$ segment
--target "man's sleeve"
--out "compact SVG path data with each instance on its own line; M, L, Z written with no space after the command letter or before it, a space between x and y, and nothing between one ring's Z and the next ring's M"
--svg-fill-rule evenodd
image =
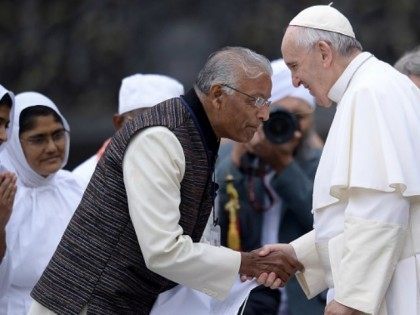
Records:
M179 206L181 201L180 196L181 183L185 170L185 159L182 147L175 135L166 128L162 127L153 127L145 130L134 137L128 147L123 161L124 181L126 188L130 214L147 267L154 272L173 281L198 290L217 299L222 299L226 297L237 276L240 265L240 253L223 247L217 247L201 243L194 243L190 237L183 234L183 228L179 225L180 215Z
M374 314L378 311L390 282L401 253L404 244L409 217L409 202L398 192L384 192L362 189L351 189L350 193L349 202L346 209L345 224L343 236L343 254L337 270L333 270L333 275L335 287L335 300L342 304L356 309L368 314Z
M319 258L315 243L315 231L313 230L290 243L293 247L296 253L298 261L302 263L305 271L296 273L296 277L307 298L310 299L314 297L326 289L327 289L327 285L325 281L325 274L323 266Z

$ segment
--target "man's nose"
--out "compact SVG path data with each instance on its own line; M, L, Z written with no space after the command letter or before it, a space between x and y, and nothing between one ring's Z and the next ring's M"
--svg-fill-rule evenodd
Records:
M270 107L265 105L260 108L259 107L258 113L258 117L260 121L267 121L269 117Z

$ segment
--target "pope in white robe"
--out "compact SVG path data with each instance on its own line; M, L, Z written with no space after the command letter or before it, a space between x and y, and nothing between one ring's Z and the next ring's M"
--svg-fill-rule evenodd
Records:
M304 10L291 21L283 39L282 48L283 56L292 72L292 79L295 86L303 85L311 91L320 105L328 106L331 101L337 103L337 110L333 120L315 178L313 200L314 230L291 243L298 258L305 268L304 272L297 274L298 281L309 299L329 287L326 314L416 315L420 314L420 136L420 91L409 79L369 53L361 51L361 46L355 39L351 25L343 15L330 6L315 6ZM335 37L348 44L348 49L344 54L334 43ZM311 35L314 42L306 41Z

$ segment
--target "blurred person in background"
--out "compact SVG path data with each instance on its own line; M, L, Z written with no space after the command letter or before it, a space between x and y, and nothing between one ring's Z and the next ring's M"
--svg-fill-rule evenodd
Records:
M411 80L390 65L375 58L371 53L363 51L347 18L335 8L325 5L307 7L291 20L283 38L281 50L285 62L291 70L293 85L306 87L321 106L329 107L333 102L337 103L337 109L326 141L315 177L312 210L314 218L314 230L288 244L278 244L266 247L261 255L273 250L281 250L297 257L306 268L296 278L309 299L328 288L326 315L345 315L368 314L383 315L420 314L420 166L418 158L420 154L420 110L420 91ZM274 279L262 274L260 281L272 288Z
M31 293L35 300L29 314L72 313L149 314L158 295L180 284L196 289L216 299L224 299L240 273L255 277L266 272L273 272L285 282L300 268L300 264L283 253L262 258L256 252L246 253L199 242L211 212L216 188L212 176L220 138L226 137L245 142L250 140L261 123L268 118L272 69L266 58L248 49L240 47L227 47L212 54L200 72L195 85L185 96L170 99L149 108L126 123L113 137L98 164L81 202L45 272Z
M279 109L287 113L296 125L290 125L281 116L276 119L279 124L274 131L281 135L286 131L290 136L284 143L278 144L267 139L261 126L249 143L234 143L231 155L221 161L216 170L217 180L220 186L219 193L218 213L222 232L222 245L229 246L228 237L230 225L230 213L225 209L229 199L225 178L229 175L233 176L233 185L238 192L239 198L238 220L237 225L241 251L249 251L274 242L289 242L311 230L313 226L311 210L313 180L322 150L322 142L314 130L313 115L315 100L304 87L295 88L292 84L289 70L282 59L271 62L273 68L271 98L272 104L272 113ZM280 296L278 291L262 286L255 288L249 296L243 314L251 315L255 314L277 314L280 308L283 314L297 315L306 314L323 314L325 300L318 298L308 301L298 286L296 279L291 279ZM271 113L269 121L274 119Z
M418 88L420 88L420 45L413 50L406 53L396 62L394 66L397 70L406 75L415 83Z
M10 217L1 229L0 233L6 237L3 245L5 249L0 258L0 313L10 315L27 314L31 301L30 292L40 277L57 246L65 229L77 206L82 196L82 190L70 172L63 170L68 158L70 141L68 124L54 103L44 95L34 92L27 92L16 95L16 100L12 133L5 149L0 155L0 159L7 169L16 173L18 178L18 188Z
M168 99L182 95L184 91L182 84L170 77L164 75L154 74L135 74L123 79L121 85L119 93L118 113L114 114L113 119L113 124L116 131L120 129L126 121L142 113L148 108ZM107 147L110 139L107 139L97 153L84 162L73 170L73 173L76 177L80 185L84 188L87 186L99 160Z
M17 187L16 186L16 175L13 173L6 170L0 159L0 274L2 273L2 269L5 265L1 264L6 250L6 237L5 228L11 214L12 208ZM11 130L10 117L14 109L14 94L0 85L0 152L4 149ZM2 284L0 281L0 293L2 290Z

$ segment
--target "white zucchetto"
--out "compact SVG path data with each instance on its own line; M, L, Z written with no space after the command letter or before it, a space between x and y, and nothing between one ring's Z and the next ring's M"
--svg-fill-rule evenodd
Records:
M333 32L342 34L350 37L355 38L355 35L352 27L348 19L341 13L336 9L328 5L317 5L306 8L302 11L294 18L293 18L289 24L291 26L298 26L311 28Z

